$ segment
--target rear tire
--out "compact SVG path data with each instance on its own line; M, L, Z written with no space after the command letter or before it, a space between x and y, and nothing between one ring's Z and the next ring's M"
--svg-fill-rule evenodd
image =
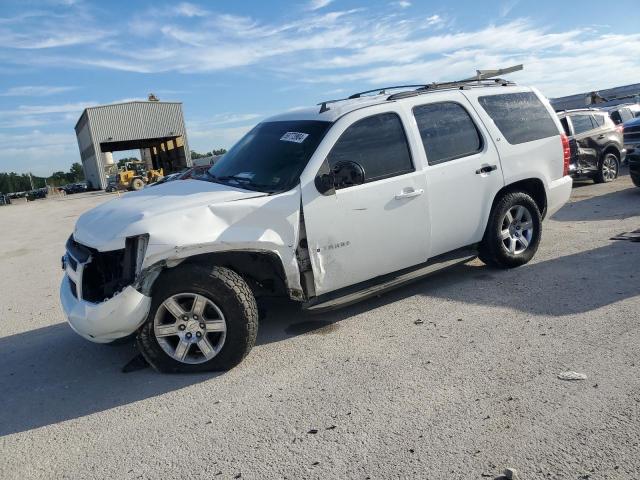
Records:
M612 181L616 179L618 175L619 169L619 162L618 158L615 154L611 153L606 153L602 159L599 163L597 172L594 177L594 181L597 183L607 183Z
M541 215L537 205L531 196L523 192L514 192L505 194L497 200L490 215L485 234L479 249L479 257L485 264L501 268L514 268L528 263L534 256L538 248L541 237L542 227Z
M161 277L154 288L152 303L147 319L139 331L137 339L138 347L148 363L161 372L196 372L229 370L241 362L255 344L258 327L258 310L253 294L246 282L232 270L217 266L209 267L187 264L173 269Z
M633 183L636 187L640 187L640 176L630 175L631 179Z

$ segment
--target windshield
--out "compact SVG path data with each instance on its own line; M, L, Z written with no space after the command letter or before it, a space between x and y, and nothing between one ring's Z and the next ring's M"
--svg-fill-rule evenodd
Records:
M260 123L249 132L238 142L208 171L209 177L202 178L240 188L271 193L287 191L297 184L300 175L317 147L332 123L321 121L277 121Z

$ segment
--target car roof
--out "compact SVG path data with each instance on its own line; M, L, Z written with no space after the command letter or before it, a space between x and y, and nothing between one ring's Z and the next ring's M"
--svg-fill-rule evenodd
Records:
M285 121L302 121L306 120L334 122L343 116L353 111L381 104L397 102L412 98L437 92L476 89L486 90L488 94L513 93L517 92L530 91L530 88L518 86L514 83L499 79L489 81L450 82L445 84L414 85L406 87L387 87L354 94L347 98L321 102L314 107L298 108L267 118L264 122Z

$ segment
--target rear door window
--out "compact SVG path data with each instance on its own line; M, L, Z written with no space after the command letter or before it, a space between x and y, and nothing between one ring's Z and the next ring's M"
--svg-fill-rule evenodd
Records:
M593 129L595 128L593 123L591 119L591 115L573 115L570 117L573 126L575 135L578 135Z
M348 127L338 140L327 157L329 164L332 168L338 163L344 161L352 161L361 165L365 173L365 183L407 173L414 170L407 140L402 123L398 115L394 113L384 113L361 119Z
M478 97L479 103L491 118L507 141L512 144L519 144L553 136L560 135L557 126L547 109L533 92L522 92Z
M425 150L429 165L434 165L473 154L482 150L483 142L476 126L468 113L460 104L452 102L441 102L413 107L413 111Z
M594 122L595 128L601 127L604 125L605 121L604 116L599 114L596 114L592 115L592 121Z

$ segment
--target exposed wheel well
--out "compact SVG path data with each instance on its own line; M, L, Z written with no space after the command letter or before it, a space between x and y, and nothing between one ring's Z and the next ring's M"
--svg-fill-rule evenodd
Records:
M536 203L543 219L545 217L547 208L547 202L546 193L543 182L539 179L535 178L531 178L522 180L505 186L497 193L493 201L492 210L498 200L505 194L511 192L524 192L530 195Z
M284 269L281 260L275 253L265 252L236 251L216 252L191 256L179 265L196 264L214 265L228 268L239 274L250 286L255 296L289 296Z
M609 153L613 153L618 159L618 161L619 161L621 157L619 149L614 145L609 145L603 150L602 157Z

